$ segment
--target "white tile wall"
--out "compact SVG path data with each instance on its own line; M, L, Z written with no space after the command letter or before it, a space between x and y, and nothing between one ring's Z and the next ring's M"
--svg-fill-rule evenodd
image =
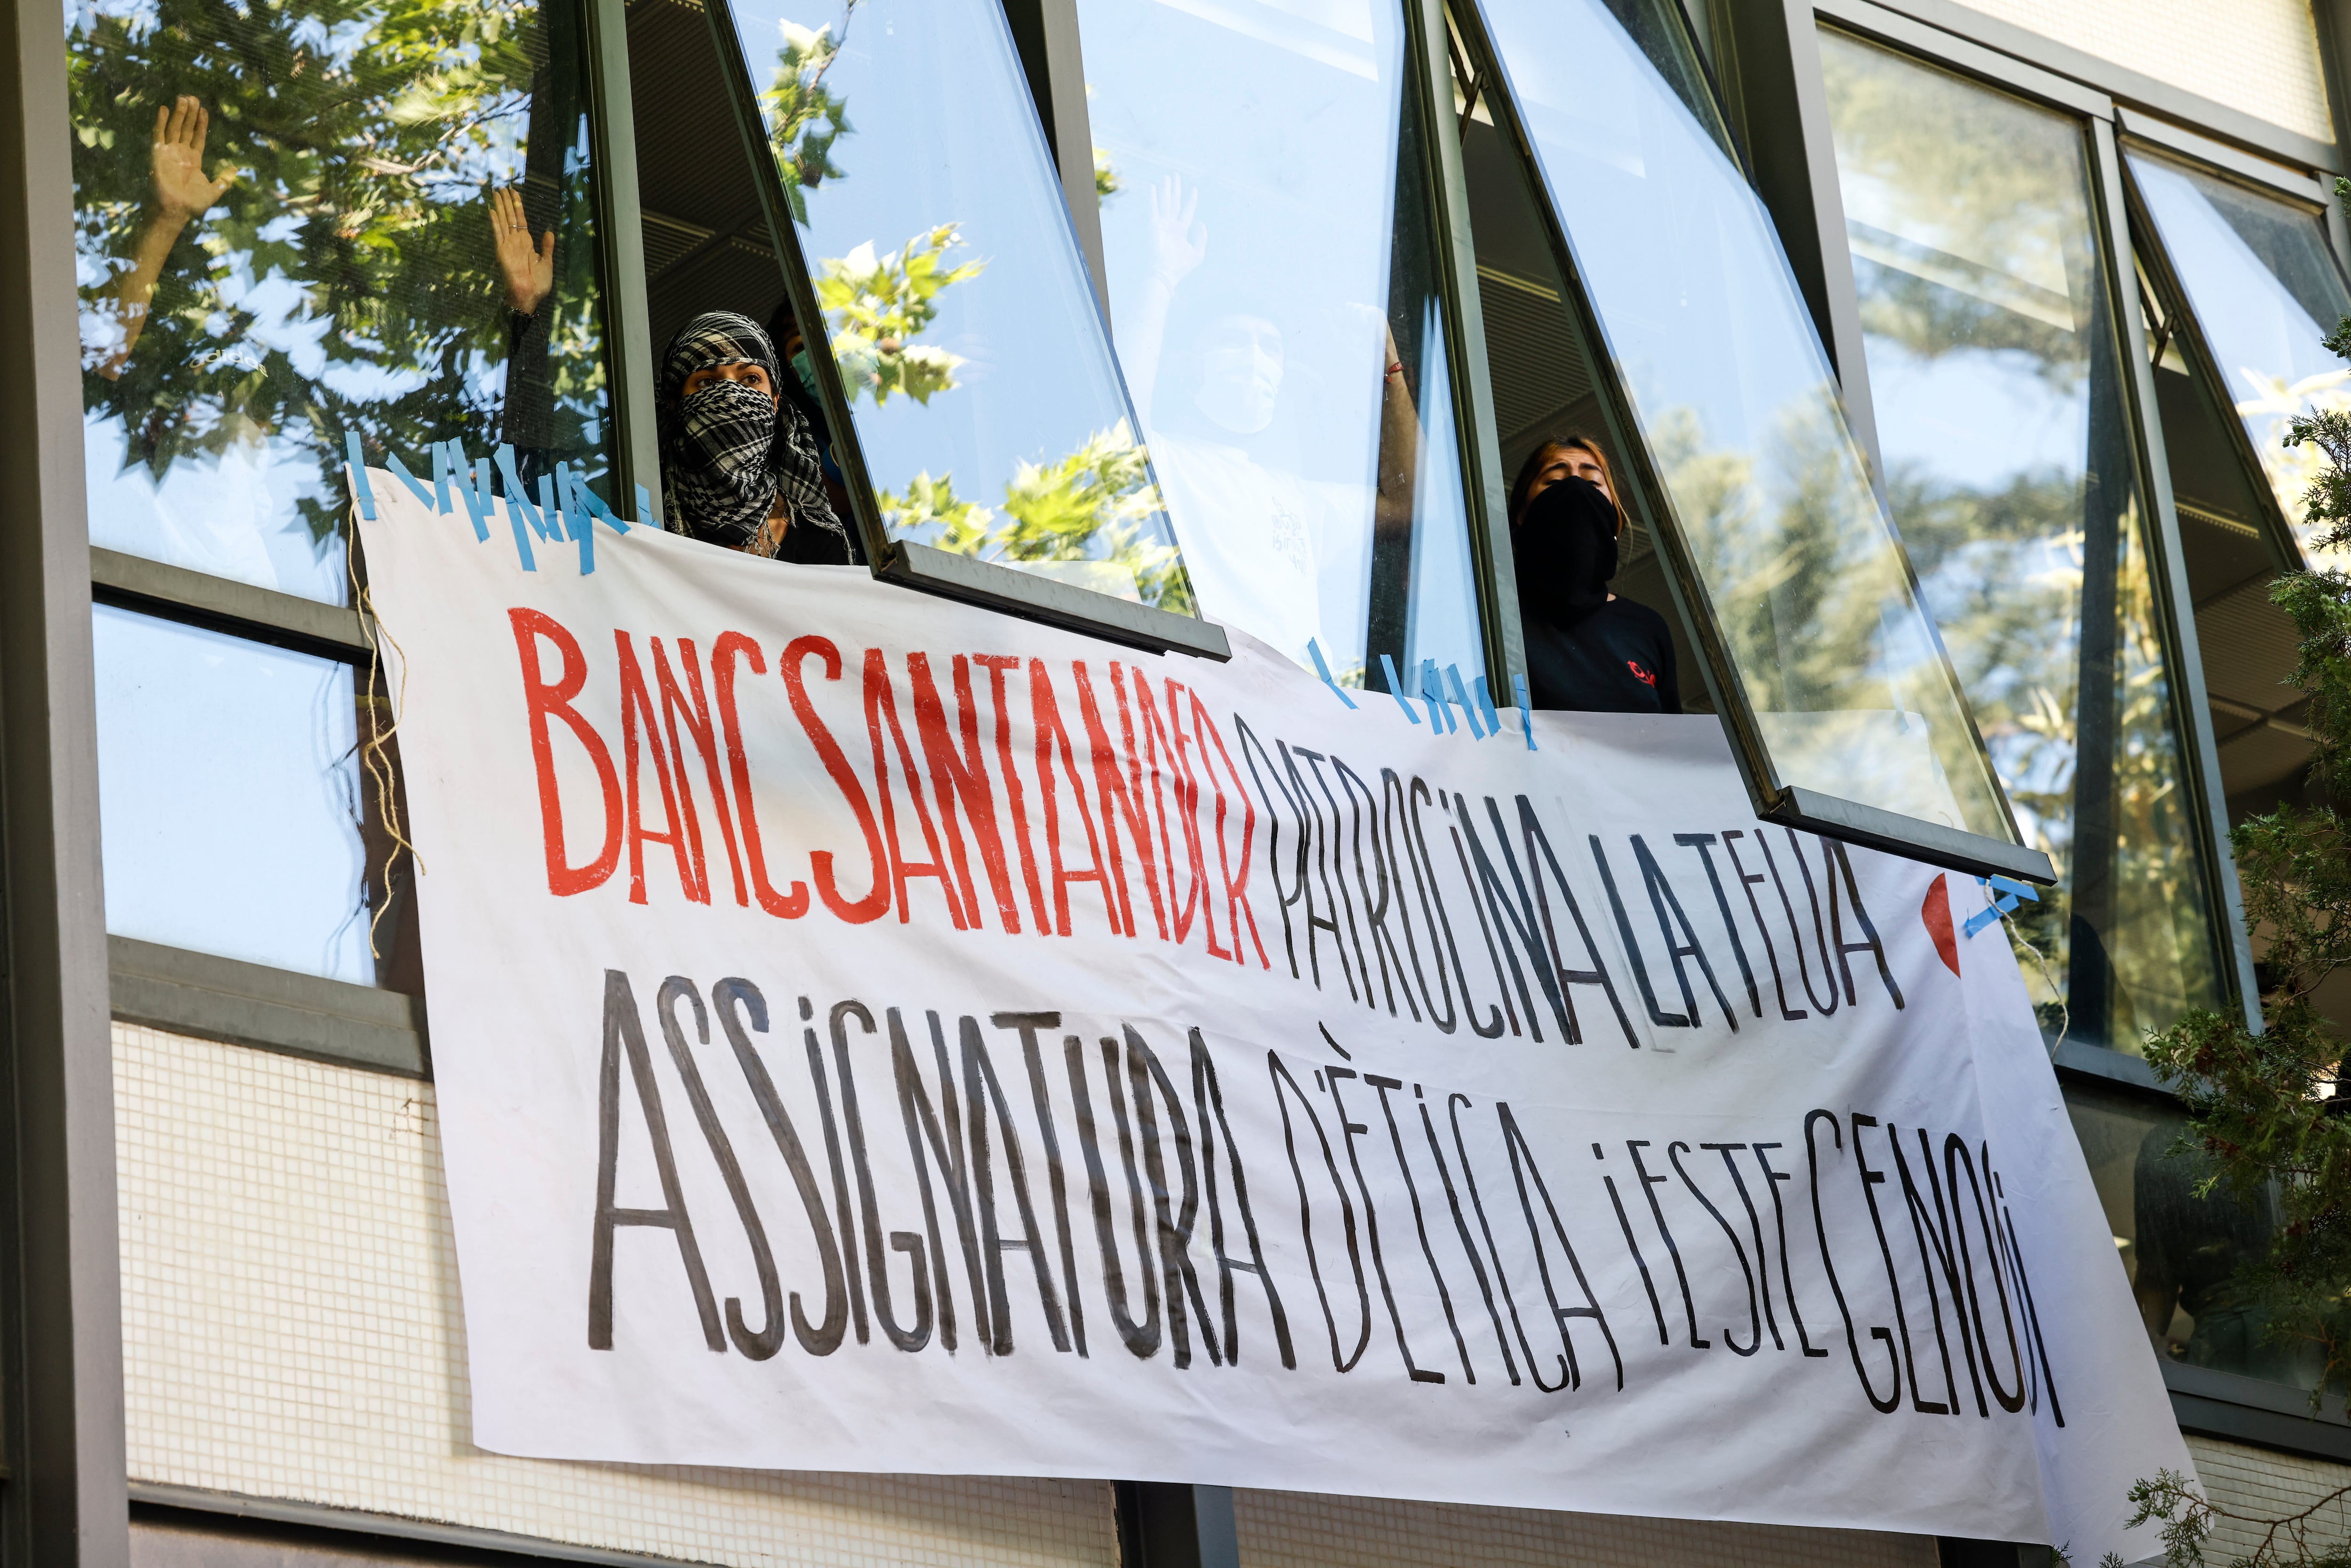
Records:
M2209 1497L2219 1505L2256 1519L2273 1520L2304 1511L2323 1497L2351 1482L2351 1467L2190 1435L2186 1439ZM2351 1542L2351 1511L2339 1500L2313 1514L2309 1543L2317 1552ZM2251 1553L2260 1541L2260 1531L2225 1523L2207 1542L2206 1556L2210 1563L2227 1563Z
M1960 0L1972 8L2283 127L2332 143L2335 137L2327 104L2315 26L2309 0Z

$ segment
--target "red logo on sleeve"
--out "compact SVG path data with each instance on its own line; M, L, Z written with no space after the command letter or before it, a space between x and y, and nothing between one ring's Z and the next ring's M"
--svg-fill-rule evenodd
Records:
M1654 674L1646 670L1636 661L1627 659L1625 664L1635 678L1654 689L1656 684L1656 678Z

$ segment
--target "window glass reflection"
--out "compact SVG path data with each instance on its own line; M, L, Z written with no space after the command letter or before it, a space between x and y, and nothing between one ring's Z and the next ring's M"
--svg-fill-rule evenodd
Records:
M1149 455L1135 431L1018 57L998 0L736 0L731 16L800 239L888 534L1172 611L1193 612L1192 591L1165 514Z
M2154 591L2117 330L2094 223L2087 143L2078 122L1839 34L1823 33L1821 47L1880 438L1896 519L2027 839L2049 853L2064 879L2053 894L2019 910L2009 925L2046 1032L2137 1051L2142 1033L2218 999L2204 884Z
M2065 1092L2069 1114L2155 1354L2167 1360L2308 1389L2317 1385L2325 1356L2314 1346L2267 1341L2273 1312L2260 1293L2234 1278L2237 1270L2263 1258L2275 1218L2271 1203L2239 1204L2224 1194L2199 1196L2197 1189L2210 1169L2200 1155L2174 1150L2187 1120L2175 1107L2147 1098L2068 1083Z
M1500 67L1614 362L1738 682L1758 716L1779 782L2011 842L2014 833L1970 717L1847 429L1827 362L1763 209L1727 150L1680 34L1643 0L1479 0Z
M110 933L365 985L378 978L371 950L355 678L350 666L101 605L94 612L101 826Z
M2351 408L2351 372L2321 341L2351 309L2351 295L2330 251L2321 217L2308 209L2134 147L2127 160L2230 397L2296 538L2310 549L2302 499L2325 465L2323 455L2314 446L2284 447L2283 438L2294 415Z
M415 457L433 441L457 438L478 455L502 441L517 447L527 480L561 457L601 476L609 423L596 295L579 26L564 0L444 0L364 15L312 2L237 8L183 0L79 0L67 8L91 538L99 545L302 596L340 602L347 593L340 528L345 433Z
M1343 683L1385 686L1382 653L1409 670L1429 658L1473 675L1484 666L1434 259L1416 95L1405 91L1404 21L1398 0L1349 0L1309 7L1262 3L1178 7L1147 0L1079 0L1116 343L1206 613L1305 663L1313 638Z

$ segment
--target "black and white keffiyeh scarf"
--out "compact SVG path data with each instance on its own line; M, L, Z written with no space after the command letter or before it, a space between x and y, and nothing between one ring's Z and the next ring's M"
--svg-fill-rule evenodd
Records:
M821 529L838 539L841 559L852 559L846 531L829 503L822 478L821 462L809 423L789 399L775 398L740 382L720 380L685 398L684 384L696 371L738 364L758 365L778 387L783 373L770 339L756 322L732 312L707 312L694 319L674 338L664 354L657 405L667 525L670 530L723 547L774 555L783 537L763 528L779 494L789 507L792 527Z

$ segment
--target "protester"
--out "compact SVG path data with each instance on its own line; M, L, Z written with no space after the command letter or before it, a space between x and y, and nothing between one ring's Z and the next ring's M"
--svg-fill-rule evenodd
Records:
M1531 699L1537 709L1678 713L1681 709L1674 644L1666 622L1656 611L1608 591L1617 568L1622 514L1614 500L1613 476L1596 445L1583 437L1571 437L1540 446L1522 467L1512 488L1512 539Z
M666 526L673 531L726 549L806 564L852 564L853 558L847 534L826 496L820 452L807 419L781 392L781 368L773 344L760 326L741 315L716 310L695 318L674 339L664 355L656 402Z

